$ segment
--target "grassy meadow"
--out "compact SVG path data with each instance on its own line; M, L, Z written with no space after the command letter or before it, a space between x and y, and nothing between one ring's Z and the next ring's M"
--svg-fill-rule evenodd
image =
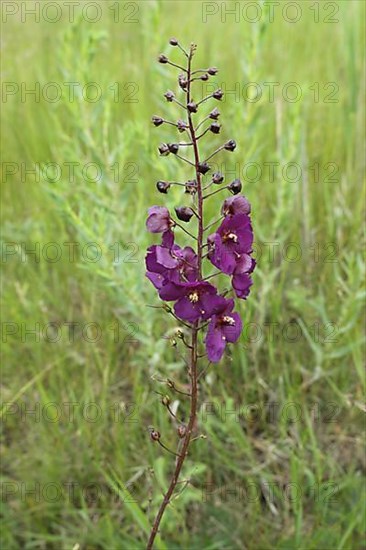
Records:
M364 1L278 3L273 18L264 3L144 0L140 2L80 1L71 15L64 2L41 2L39 20L23 11L35 2L2 2L2 314L2 549L124 550L143 549L153 519L171 475L174 458L150 440L148 427L155 426L168 448L176 447L176 433L156 391L170 394L180 418L187 414L187 403L160 381L168 377L184 385L186 381L180 345L173 347L174 319L149 305L159 305L155 291L145 276L145 248L158 240L145 230L146 209L153 204L188 205L188 198L177 187L166 196L156 192L155 182L160 179L185 181L194 175L182 162L157 156L158 143L177 139L171 126L152 127L150 120L154 113L176 121L181 115L178 106L164 102L163 92L176 89L177 70L155 62L160 52L180 63L179 51L167 45L173 35L184 44L198 43L195 67L217 66L220 72L211 80L227 93L219 106L223 131L205 142L202 150L208 153L224 139L236 139L238 147L233 154L217 156L216 166L230 178L240 177L252 208L257 266L250 298L238 304L245 324L241 339L218 364L210 367L201 385L197 436L185 466L180 491L167 511L156 548L208 550L327 549L364 549L364 358L363 319L365 260L363 255L364 185ZM209 202L206 219L215 219L224 193ZM206 89L206 83L197 83L197 99Z

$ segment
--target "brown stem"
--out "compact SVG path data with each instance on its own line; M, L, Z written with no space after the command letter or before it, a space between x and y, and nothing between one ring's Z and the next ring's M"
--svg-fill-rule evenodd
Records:
M165 511L169 503L178 482L181 471L187 455L196 419L198 402L198 374L197 370L198 350L198 321L192 326L192 332L190 356L190 397L191 399L189 419L186 434L183 440L179 451L179 455L176 460L174 472L167 491L161 504L153 524L147 545L147 550L151 550ZM192 115L188 110L188 117L189 129L193 146L195 161L195 167L197 186L198 210L198 227L197 246L198 268L198 278L202 281L202 260L203 238L203 199L201 175L198 169L200 160L196 135L192 119ZM189 104L191 96L191 65L194 48L191 48L188 58L187 76L188 82L186 100Z

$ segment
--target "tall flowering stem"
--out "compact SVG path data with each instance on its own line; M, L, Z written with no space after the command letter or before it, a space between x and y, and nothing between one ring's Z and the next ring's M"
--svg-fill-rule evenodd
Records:
M173 310L167 303L162 307L185 327L176 333L189 352L188 371L190 386L189 394L179 390L174 382L168 379L168 387L188 397L190 401L189 419L187 424L179 423L177 430L179 441L176 451L172 451L162 442L160 433L153 428L150 432L151 439L176 457L173 475L155 518L147 545L148 550L152 548L163 516L176 488L192 439L196 424L198 404L198 380L204 372L198 373L199 357L207 356L209 364L220 361L228 342L236 342L240 336L242 324L239 314L234 311L234 300L226 296L231 292L239 298L247 298L252 283L250 275L256 265L251 256L253 237L250 216L250 204L244 196L239 195L242 185L238 179L212 192L204 193L211 185L221 185L225 177L219 173L213 174L209 183L204 183L204 179L210 170L208 160L221 151L235 151L236 142L231 140L218 147L204 161L200 159L198 141L206 135L220 133L221 126L217 121L220 115L216 107L195 126L194 119L197 112L211 99L220 101L224 95L220 89L197 102L193 101L192 88L195 81L205 81L218 72L216 68L192 70L192 62L196 47L193 43L187 52L176 39L170 39L170 45L178 47L186 58L186 67L171 61L162 53L158 59L160 63L170 65L181 70L178 80L179 85L185 97L184 101L177 100L172 90L165 93L166 100L184 109L187 119L175 123L154 115L151 120L156 127L165 124L175 126L180 133L189 137L189 141L181 143L163 143L158 148L161 156L172 155L195 168L194 178L183 182L157 181L157 190L164 195L175 185L184 187L192 202L192 206L175 207L175 213L179 221L175 220L165 206L154 206L149 209L147 228L151 233L162 233L162 244L149 247L146 258L147 276L158 291L162 301L175 301ZM205 226L204 219L204 201L225 188L234 195L223 202L219 219ZM231 276L232 289L221 292L208 280L222 273ZM181 230L195 242L195 250L189 246L182 248L175 243L175 232ZM197 231L196 236L183 226L197 217ZM215 272L204 278L203 261L215 267ZM170 407L170 398L166 394L161 401L172 416L177 419ZM181 155L180 151L182 147L193 150L193 160ZM205 353L199 353L201 335L205 330ZM206 231L221 221L221 225L204 241ZM185 338L185 328L190 332L189 343ZM205 130L202 125L209 123Z

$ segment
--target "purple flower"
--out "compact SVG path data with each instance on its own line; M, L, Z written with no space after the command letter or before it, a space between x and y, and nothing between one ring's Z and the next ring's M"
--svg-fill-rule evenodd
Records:
M163 233L171 230L175 223L170 217L169 211L166 207L158 206L154 206L148 209L148 214L149 214L146 222L146 226L149 232L154 233Z
M221 213L225 215L225 216L239 214L250 214L251 210L251 206L247 198L241 195L238 195L227 198L222 205Z
M158 290L169 281L178 282L196 281L198 273L197 256L191 247L186 247L182 249L177 245L171 245L167 247L154 245L148 248L147 254L145 259L147 270L146 275Z
M199 319L207 320L226 301L223 297L217 295L217 290L214 286L207 282L201 281L196 282L191 282L183 283L169 282L160 289L159 295L162 300L171 301L177 300L174 309L175 313L179 318L187 321L193 323Z
M249 216L245 214L234 214L236 215L226 217L218 229L216 233L208 237L209 251L208 256L211 262L219 269L223 272L230 275L233 274L237 264L242 254L250 254L253 240L252 229Z
M211 319L206 336L205 342L208 359L212 362L216 362L220 361L225 349L227 342L233 343L237 341L241 333L242 327L242 322L238 313L233 313L232 311L234 307L234 299L226 300L219 309L218 307Z

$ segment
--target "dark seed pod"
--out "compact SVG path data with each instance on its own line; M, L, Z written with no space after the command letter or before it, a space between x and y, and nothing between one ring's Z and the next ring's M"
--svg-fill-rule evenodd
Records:
M209 79L209 75L206 73L202 75L201 74L200 80L205 81L207 81Z
M159 63L165 64L168 63L169 60L168 59L164 54L160 54L158 58Z
M222 90L220 89L217 90L212 94L215 99L220 100L222 99L223 95L224 95Z
M242 184L240 180L239 179L235 179L228 187L228 188L233 195L235 195L241 192L242 188Z
M160 193L162 193L167 194L168 190L170 187L170 183L165 181L158 181L156 185L157 188Z
M161 125L162 123L163 125L164 120L162 118L155 115L152 117L152 121L154 125L155 127L156 125L156 127Z
M221 127L219 123L217 122L213 122L210 127L210 131L215 134L219 134L221 129Z
M177 433L179 437L181 439L185 437L186 433L187 430L185 425L179 425L177 429Z
M168 102L172 102L174 100L175 96L173 92L169 90L164 94L164 96Z
M221 184L224 180L224 176L219 172L215 173L214 173L212 177L212 182L215 184Z
M185 193L187 193L193 195L196 193L197 189L197 184L196 180L190 180L185 183Z
M209 75L213 76L217 74L218 70L216 67L212 67L207 70L207 71Z
M189 207L175 207L175 211L178 219L185 222L189 222L192 217L194 214L193 210Z
M236 147L236 142L233 140L229 140L226 144L225 142L224 148L229 151L234 151Z
M169 44L173 46L177 46L178 44L178 40L176 38L172 38L169 40Z
M168 146L170 152L174 154L177 154L179 150L179 145L175 143L169 143Z
M150 438L151 436L152 441L159 441L161 437L161 433L156 430L152 429L150 433Z
M184 133L185 129L188 129L189 127L187 123L186 124L183 120L179 120L178 119L177 124L178 131L182 133L183 131Z
M187 104L187 109L192 113L196 113L198 108L197 107L196 103L192 101L191 102Z
M198 172L204 174L206 174L210 169L209 165L205 162L198 164Z
M215 109L213 109L209 115L209 118L215 120L219 119L220 113L216 107Z
M161 143L158 148L160 155L167 156L170 152L168 145L164 143Z
M188 82L187 78L182 74L180 74L178 80L179 85L184 91L187 88Z

